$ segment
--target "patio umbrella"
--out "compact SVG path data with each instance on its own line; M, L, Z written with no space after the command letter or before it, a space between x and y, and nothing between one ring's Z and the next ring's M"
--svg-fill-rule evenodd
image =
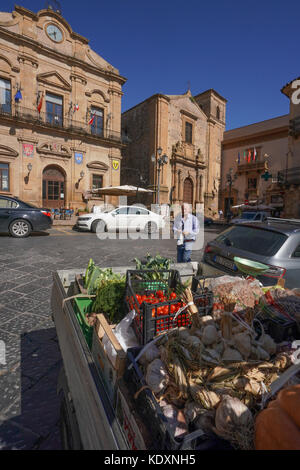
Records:
M129 196L134 195L137 193L153 193L153 191L138 187L127 185L122 185L120 186L111 186L95 189L94 188L91 192L98 195L103 195L122 196Z

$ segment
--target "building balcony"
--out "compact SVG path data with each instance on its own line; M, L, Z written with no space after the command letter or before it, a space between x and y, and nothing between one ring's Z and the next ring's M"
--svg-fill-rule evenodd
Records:
M108 140L120 143L122 142L122 138L121 133L108 129L97 128L93 125L89 125L87 122L77 121L71 118L67 115L63 116L55 115L49 113L39 112L35 109L26 108L20 106L0 105L0 124L2 120L7 120L19 122L25 122L30 123L36 126L46 127L64 130L72 133L93 136L96 138Z
M264 171L264 167L265 163L264 161L252 161L252 162L244 164L239 164L237 167L237 173L241 173L257 171Z

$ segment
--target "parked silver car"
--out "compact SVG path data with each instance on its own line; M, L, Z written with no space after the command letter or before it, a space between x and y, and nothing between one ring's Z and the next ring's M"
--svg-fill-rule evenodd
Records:
M234 261L235 256L262 263L268 265L269 269L264 274L256 277L265 285L272 285L276 284L279 278L285 279L285 285L289 288L293 288L300 287L300 220L296 221L284 219L273 219L269 218L266 222L232 225L224 231L215 239L207 244L205 248L202 262L203 274L208 275L222 274L241 275Z

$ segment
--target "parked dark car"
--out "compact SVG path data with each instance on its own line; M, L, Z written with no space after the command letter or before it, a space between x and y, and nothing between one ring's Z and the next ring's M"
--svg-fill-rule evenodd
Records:
M270 267L264 274L256 277L265 285L272 285L276 284L279 278L285 279L285 285L289 288L293 288L300 287L300 221L280 219L268 219L267 222L252 222L249 224L242 224L232 225L207 244L205 248L202 263L203 274L207 276L220 274L243 275L238 269L234 261L235 256L262 263Z
M52 224L52 220L50 210L48 209L39 208L29 203L24 202L15 197L0 196L0 232L9 232L13 237L20 238L27 237L33 231L42 231L51 228Z

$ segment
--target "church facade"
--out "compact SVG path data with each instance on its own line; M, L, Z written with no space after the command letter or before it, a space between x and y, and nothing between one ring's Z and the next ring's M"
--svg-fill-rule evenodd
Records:
M220 180L221 158L221 145L225 128L226 106L226 100L214 90L210 89L195 96L189 91L182 95L172 95L156 94L126 111L122 115L122 131L128 142L122 153L123 158L122 163L121 178L122 182L150 188L154 191L153 196L148 199L148 204L157 202L159 188L159 203L173 204L187 202L195 208L198 203L204 204L205 214L216 217L218 209L218 196ZM167 162L159 169L157 162L160 158L159 154L167 156Z

